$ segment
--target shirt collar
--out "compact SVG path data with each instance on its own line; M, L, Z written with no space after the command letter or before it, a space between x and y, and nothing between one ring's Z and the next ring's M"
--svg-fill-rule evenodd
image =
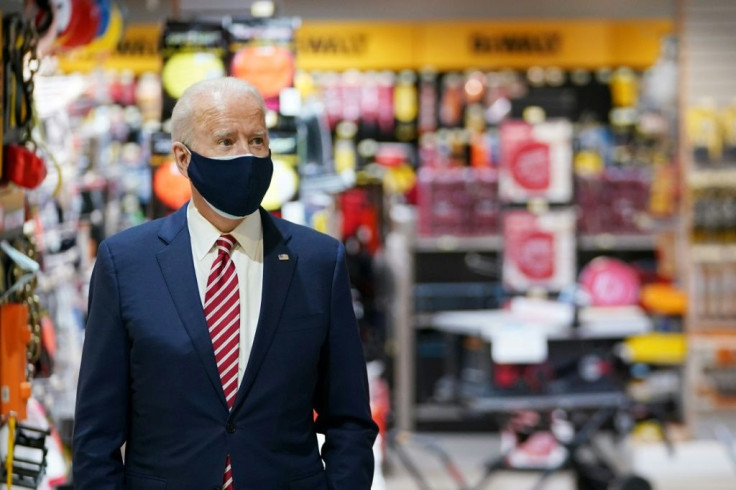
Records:
M217 239L222 233L199 212L191 200L187 209L187 216L193 253L196 260L201 261L214 246ZM248 256L255 259L259 243L262 241L262 229L260 212L257 210L249 215L234 229L229 233L235 238L236 242Z

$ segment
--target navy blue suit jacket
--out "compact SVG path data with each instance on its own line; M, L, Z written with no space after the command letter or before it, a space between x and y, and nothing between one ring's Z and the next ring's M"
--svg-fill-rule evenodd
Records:
M261 310L253 347L232 411L227 409L198 291L184 206L170 216L118 233L101 243L90 286L89 312L78 386L73 448L74 481L76 490L212 490L221 488L226 455L231 455L235 490L265 490L370 489L373 471L372 447L377 429L371 418L364 360L353 309L342 244L330 237L274 217L262 210L264 249L264 273ZM316 431L327 436L320 456ZM125 442L125 464L119 450Z

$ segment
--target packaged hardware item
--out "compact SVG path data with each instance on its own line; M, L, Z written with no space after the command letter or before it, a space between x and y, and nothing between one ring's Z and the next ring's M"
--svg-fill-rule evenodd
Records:
M419 134L423 134L436 131L438 126L437 89L437 74L433 71L429 70L421 71L419 86L418 129Z
M722 110L721 115L723 138L723 157L726 164L731 165L736 165L736 98L731 104Z
M504 252L503 257L503 284L512 291L525 291L535 287L551 291L558 291L575 281L575 215L571 210L557 210L537 214L524 210L513 210L505 213L503 219Z
M566 203L572 199L572 127L570 121L556 120L534 124L518 121L503 122L500 129L501 153L500 196L503 201L514 203L524 203L534 199L539 199L552 203Z
M596 258L584 267L581 272L579 280L583 288L589 296L591 306L628 306L637 304L640 296L641 284L636 270L628 264L616 258L600 256Z
M417 136L418 96L416 84L417 77L415 73L409 70L405 70L399 73L394 90L394 107L396 123L396 127L395 136L398 141L410 141L415 140Z
M699 105L688 109L686 115L686 126L688 138L694 161L698 165L705 165L717 163L721 160L723 148L723 141L721 129L717 111L714 102L706 100Z
M650 213L650 197L651 177L649 171L635 168L627 169L608 167L601 174L589 175L580 175L576 176L577 200L579 207L579 219L578 224L580 232L586 234L597 234L602 233L623 234L640 233L646 231L642 224Z
M480 236L497 234L499 227L498 176L496 169L490 168L432 168L426 167L419 170L418 177L419 233L425 236L458 235L463 236Z
M228 73L234 77L248 81L260 91L269 109L279 110L279 95L282 89L293 86L295 70L294 53L294 31L296 23L292 18L262 19L251 19L235 20L227 25L228 43Z
M162 70L163 108L162 121L170 119L172 109L185 90L195 83L206 79L222 77L226 75L225 58L225 34L220 24L203 22L186 22L170 21L165 24L162 36L162 49L163 63Z

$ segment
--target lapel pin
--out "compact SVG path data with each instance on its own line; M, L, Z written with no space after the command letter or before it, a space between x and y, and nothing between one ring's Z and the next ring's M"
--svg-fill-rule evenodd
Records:
M289 255L287 254L279 254L278 257L279 260L282 261L288 261L289 259Z

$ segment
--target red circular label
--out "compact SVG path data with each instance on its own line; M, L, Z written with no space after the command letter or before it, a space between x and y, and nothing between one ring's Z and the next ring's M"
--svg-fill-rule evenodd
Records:
M536 142L527 144L518 149L511 163L511 173L515 181L522 187L529 190L538 191L546 190L550 185L551 176L550 169L550 158L548 145Z
M554 236L552 234L540 232L534 232L527 235L520 241L519 248L516 254L519 270L527 277L534 280L542 280L551 278L554 274L555 266Z
M590 295L592 306L619 306L632 305L638 302L640 291L640 282L637 274L633 267L620 260L606 257L600 257L595 259L583 269L579 282Z

